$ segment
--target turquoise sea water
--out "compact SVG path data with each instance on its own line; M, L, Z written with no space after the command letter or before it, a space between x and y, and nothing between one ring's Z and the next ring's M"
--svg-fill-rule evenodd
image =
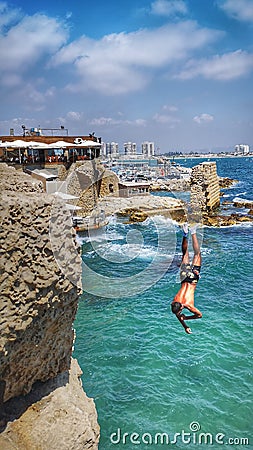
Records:
M197 447L214 449L227 448L253 449L252 424L252 302L253 224L248 224L218 229L205 227L198 234L202 244L203 262L201 276L195 295L195 304L203 313L203 319L189 322L194 334L188 336L170 311L170 302L179 288L178 269L180 253L181 233L172 221L158 216L142 224L128 225L113 219L105 231L83 239L84 284L89 292L82 295L75 324L76 334L75 353L82 368L84 390L95 400L101 431L100 450L120 449L162 449L166 448L193 449ZM238 179L240 183L225 191L224 201L235 197L253 200L253 158L217 159L218 174ZM178 161L190 167L200 162L199 160Z

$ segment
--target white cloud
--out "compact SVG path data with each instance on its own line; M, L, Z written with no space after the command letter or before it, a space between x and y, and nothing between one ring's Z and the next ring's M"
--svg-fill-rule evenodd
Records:
M30 67L35 65L43 56L50 55L56 51L66 42L68 33L63 23L57 20L41 14L34 14L36 15L23 17L18 23L11 27L6 32L2 32L0 36L0 49L1 61L0 72L25 71ZM5 26L9 25L9 19L6 15Z
M178 111L178 108L176 106L172 105L163 105L163 110L170 111L170 112L174 112Z
M144 119L137 119L133 121L127 120L118 119L114 119L110 117L101 117L99 118L95 118L89 121L89 125L99 126L103 126L122 125L133 125L138 127L142 127L146 126L146 120Z
M7 3L5 2L0 2L0 32L1 32L7 27L11 24L21 19L22 18L22 14L20 10L16 8L12 9L9 9Z
M194 117L193 120L194 121L199 124L208 123L212 122L214 120L214 116L211 115L206 113L203 113L199 115Z
M186 14L187 12L187 7L184 1L182 0L155 0L151 5L151 13L156 15L167 16L171 16L177 14Z
M66 116L66 118L74 121L78 121L77 122L81 120L83 115L82 113L73 111L69 111Z
M153 117L153 118L157 123L164 124L169 124L174 126L179 123L181 122L181 120L170 115L160 114L156 113Z
M253 22L253 1L251 0L226 0L222 3L218 3L219 6L231 17L240 21L246 21Z
M145 128L146 124L146 120L144 119L137 119L132 123L135 124L137 126L143 127L141 126L144 126Z
M186 66L184 70L176 77L185 80L193 78L198 76L202 76L207 79L225 80L224 81L235 79L243 76L248 74L253 68L253 54L240 50L236 50L238 51L228 53L221 55L216 55L209 59L193 60L189 61Z
M149 30L145 29L135 32L106 35L100 40L90 39L84 36L61 49L54 57L51 65L57 65L65 63L74 65L79 81L69 85L68 89L76 92L90 90L95 90L106 95L127 93L143 89L147 85L158 70L164 70L172 63L186 58L193 52L214 41L224 33L218 31L201 28L194 22L187 21L177 24L168 24L159 28Z

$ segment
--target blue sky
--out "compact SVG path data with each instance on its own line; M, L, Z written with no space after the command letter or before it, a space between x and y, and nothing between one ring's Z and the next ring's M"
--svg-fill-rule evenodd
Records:
M144 140L154 141L159 152L201 150L206 152L216 150L232 150L237 143L247 143L253 148L253 0L71 0L60 0L37 2L29 0L15 0L11 2L0 1L0 77L1 95L0 134L9 134L9 128L14 127L16 134L21 134L21 125L25 124L28 128L39 125L44 128L64 126L69 129L69 134L84 135L93 132L105 142L116 141L122 150L123 143L129 141L136 142L138 150Z

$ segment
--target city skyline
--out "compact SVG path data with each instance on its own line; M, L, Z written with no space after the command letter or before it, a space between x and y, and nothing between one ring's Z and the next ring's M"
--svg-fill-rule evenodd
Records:
M122 150L125 142L155 142L156 152L163 153L174 151L191 152L233 151L236 144L247 144L253 148L253 2L249 0L210 0L203 2L199 0L130 0L118 6L117 0L98 1L84 0L81 5L76 2L69 4L66 0L51 2L47 0L39 7L30 0L15 0L11 2L0 2L1 109L0 122L0 135L9 134L10 128L14 128L16 134L22 134L21 126L49 128L64 126L74 135L85 135L93 132L105 142L117 142Z

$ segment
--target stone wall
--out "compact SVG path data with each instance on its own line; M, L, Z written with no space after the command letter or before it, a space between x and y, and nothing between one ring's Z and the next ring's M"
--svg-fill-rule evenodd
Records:
M66 179L67 187L67 193L74 196L78 197L78 199L73 201L74 204L81 208L78 212L78 215L84 216L92 214L96 209L99 198L109 195L117 196L119 195L118 182L118 178L112 171L106 170L104 168L98 161L94 160L90 161L73 163L68 172L68 175Z
M0 310L0 405L15 397L29 393L36 381L45 382L61 374L70 370L74 333L72 326L75 316L80 292L81 260L70 218L69 212L62 201L44 193L40 182L36 182L29 176L1 164L0 168L1 176L1 262L0 283L1 287ZM25 447L46 449L54 448L49 446ZM93 403L93 413L96 418L96 411ZM68 410L67 401L64 408ZM70 447L59 447L66 450Z
M194 209L199 208L203 211L209 211L219 206L220 202L220 192L219 179L217 175L216 164L215 162L204 162L194 167L193 167L191 175L191 207Z
M105 170L102 174L102 179L101 177L99 193L100 198L108 196L108 195L116 197L119 197L119 181L117 176L114 172L109 170Z

